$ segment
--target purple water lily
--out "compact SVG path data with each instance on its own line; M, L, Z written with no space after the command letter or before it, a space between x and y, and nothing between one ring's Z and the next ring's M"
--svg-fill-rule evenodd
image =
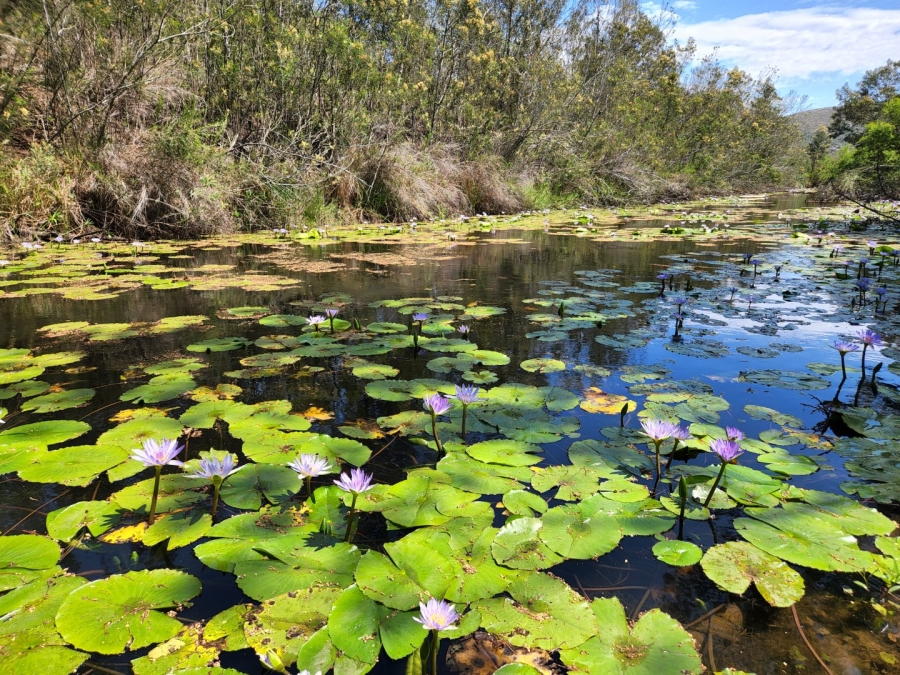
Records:
M413 620L418 622L426 629L431 631L431 651L430 655L431 675L437 675L437 659L439 648L439 631L455 629L459 627L454 624L460 617L456 610L454 605L448 602L431 598L426 605L420 602L420 617L413 617Z
M832 345L840 354L843 379L846 379L845 355L848 353L854 352L859 350L859 346L858 344L840 340L836 340Z
M148 439L143 442L141 449L134 449L131 459L141 462L147 467L153 466L156 470L154 485L148 519L148 524L152 525L155 521L156 509L162 467L166 465L184 466L182 462L174 458L183 450L183 446L179 445L176 439L163 439L160 443L153 439Z
M236 461L236 457L229 452L221 459L214 457L209 457L201 460L199 468L192 473L186 474L192 478L204 478L210 480L213 485L213 501L211 511L212 516L216 516L219 500L219 494L221 485L226 478L239 470Z
M356 509L355 508L358 497L361 493L368 491L372 486L373 475L365 472L361 469L356 468L351 470L350 475L342 473L339 479L334 481L335 485L352 495L350 510L347 517L347 522L344 540L346 542L351 542L355 528L354 518Z
M432 431L438 453L443 455L443 448L436 428L437 416L445 414L452 409L452 405L450 401L438 393L425 396L423 400L423 408L431 414Z
M349 476L343 472L338 479L334 480L334 484L338 486L339 488L356 496L371 489L373 476L358 468L351 469Z
M455 397L462 405L461 435L465 444L466 434L467 410L469 405L479 400L480 388L472 385L456 385L456 392Z
M655 449L656 477L654 485L654 494L661 475L660 452L660 448L662 441L673 436L678 430L678 425L672 423L664 420L652 419L641 420L641 422L644 432L653 442Z
M861 360L862 377L865 378L865 365L866 351L870 346L874 349L883 345L882 337L878 333L868 329L865 329L858 331L857 335L863 345Z
M704 503L704 507L708 507L717 488L725 472L726 467L729 463L733 463L744 451L737 441L728 439L715 439L710 442L710 451L719 457L721 464L720 469Z
M461 617L456 611L454 605L446 601L432 598L426 603L419 603L420 607L420 617L414 617L413 620L419 622L425 629L439 631L448 630L458 628L453 624Z
M311 479L324 474L332 473L333 469L327 459L321 457L316 454L301 454L297 459L290 463L288 463L288 467L298 473L298 477L305 481L307 493L307 497L311 498Z

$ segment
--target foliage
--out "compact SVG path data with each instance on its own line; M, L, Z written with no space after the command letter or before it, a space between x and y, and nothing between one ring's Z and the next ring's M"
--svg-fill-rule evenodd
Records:
M256 226L318 226L344 212L400 220L442 217L463 212L501 212L581 201L618 202L730 190L753 190L796 183L800 141L770 80L727 69L710 59L691 67L692 46L679 46L631 0L615 1L601 11L595 1L532 0L509 6L491 0L379 1L272 3L153 0L137 11L125 0L99 4L28 0L4 16L5 48L0 54L0 136L6 145L0 165L0 216L8 235L101 229L130 236L163 232L184 236Z

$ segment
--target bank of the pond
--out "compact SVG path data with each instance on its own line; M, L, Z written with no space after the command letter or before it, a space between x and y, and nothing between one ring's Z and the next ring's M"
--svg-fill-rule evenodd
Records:
M820 657L836 672L889 673L899 654L894 584L900 583L900 549L896 538L900 378L896 358L899 240L846 208L802 209L802 195L625 212L583 210L414 224L240 235L189 242L53 242L6 252L0 279L0 470L4 487L0 501L0 655L10 672L257 673L262 668L348 673L431 672L431 642L438 636L440 673L602 673L808 672ZM453 603L459 620L419 612L429 598ZM434 634L418 623L457 626Z

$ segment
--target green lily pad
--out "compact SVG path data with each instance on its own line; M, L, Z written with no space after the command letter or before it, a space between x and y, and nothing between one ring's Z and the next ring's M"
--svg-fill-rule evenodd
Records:
M125 392L120 396L119 400L146 404L155 403L172 399L196 387L197 383L189 375L179 372L156 376L146 383Z
M301 544L295 540L284 541L276 538L257 543L257 551L266 555L266 559L238 561L233 570L238 577L238 584L242 591L253 599L264 601L300 588L306 588L318 585L348 586L353 583L355 571L360 560L360 551L351 544L341 543L328 547L324 546L312 547Z
M80 649L103 654L115 654L137 649L172 638L181 630L182 623L158 610L167 610L189 600L200 592L200 582L191 575L176 570L148 570L111 576L82 586L72 592L62 604L56 618L57 627L65 640Z
M326 670L330 669L335 656L327 631L319 632L324 629L336 601L343 592L343 588L321 585L306 589L302 589L268 600L253 611L247 618L243 628L247 642L259 655L265 656L270 650L276 651L287 667L293 664L306 645L317 639L316 651L326 651L326 657L322 666Z
M743 372L739 375L739 381L750 382L775 388L804 391L827 389L831 382L810 374L797 371L779 370L752 370Z
M0 432L0 445L31 447L37 444L48 446L62 443L80 436L90 430L90 425L83 422L64 420L56 420L22 425Z
M674 566L690 566L700 561L703 554L702 550L693 543L675 540L670 540L666 539L658 542L653 546L652 551L655 556L661 561Z
M40 414L60 411L81 406L85 404L92 399L95 393L94 389L74 389L50 393L27 400L21 406L22 410L29 411Z
M520 441L496 439L480 442L466 448L467 454L481 462L498 464L510 466L527 466L539 463L543 458L536 453L541 453L541 447Z
M224 338L218 338L210 339L189 345L185 348L189 351L194 352L217 352L230 351L245 348L250 344L250 341L243 337L226 337Z
M565 362L559 360L547 358L538 358L524 361L520 363L520 367L527 372L552 373L566 370L566 366Z
M701 562L704 572L719 588L737 594L743 594L752 582L766 601L777 607L788 607L799 601L804 596L804 579L786 564L774 556L767 553L746 542L728 542L713 547L706 552Z
M630 630L624 610L617 598L597 598L590 605L602 630L578 647L564 649L560 655L563 662L568 666L587 673L602 673L612 675L658 675L662 673L673 673L698 675L704 670L690 634L672 618L657 608L642 615Z
M472 607L481 614L483 627L490 632L501 636L515 646L545 649L549 651L574 648L582 644L599 631L597 620L588 603L560 579L540 573L531 573L513 582L507 590L511 598L498 598L479 601ZM607 672L600 669L588 672Z
M748 404L743 407L744 412L756 419L772 421L774 423L783 426L789 426L799 428L803 426L803 422L794 416L778 412L777 410L758 405Z
M549 568L565 560L545 544L542 538L543 521L539 518L521 517L510 521L498 532L491 547L493 556L497 563L514 569L533 570Z
M60 483L64 485L85 486L95 480L101 473L126 461L129 457L129 452L117 446L71 446L44 454L34 463L19 471L19 476L24 480L41 483Z

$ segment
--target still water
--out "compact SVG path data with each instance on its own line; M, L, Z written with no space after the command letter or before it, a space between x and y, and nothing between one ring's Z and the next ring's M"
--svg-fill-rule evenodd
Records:
M636 401L637 409L624 416L624 427L639 429L644 397L631 394L622 373L658 373L646 380L698 381L731 404L716 424L738 427L751 438L778 425L745 414L744 405L765 406L801 420L803 428L834 436L823 401L832 396L840 380L840 369L828 376L829 390L787 390L745 380L740 374L751 370L798 371L807 363L840 364L831 341L875 322L848 312L844 299L810 270L810 245L801 252L776 214L803 205L802 195L727 206L733 231L713 238L658 237L659 228L679 224L677 218L623 218L594 232L575 232L571 213L537 216L548 225L521 230L499 219L474 232L446 237L441 229L425 244L406 237L399 243L333 240L327 235L314 246L286 241L255 243L213 240L157 254L151 247L109 260L110 268L154 265L228 275L277 275L296 284L281 290L188 287L159 290L144 282L106 299L68 300L55 293L0 298L0 344L5 348L86 352L77 369L43 374L42 379L57 388L93 388L96 393L87 405L49 415L15 411L19 398L7 400L9 426L53 419L84 420L92 429L77 444L92 444L117 413L134 407L119 396L147 379L138 366L189 356L187 344L236 335L253 342L270 335L301 335L302 325L276 328L227 314L229 307L260 307L277 315L307 315L323 297L339 298L340 316L348 321L409 323L410 317L378 301L419 298L501 308L506 312L467 322L478 348L507 354L510 364L491 367L497 382L556 387L580 395L591 387ZM752 590L739 597L717 589L697 565L675 568L651 554L652 537L625 537L617 548L597 560L568 560L549 570L587 597L618 597L630 617L658 607L691 629L705 666L713 670L728 667L762 674L819 672L820 668L800 637L791 609L772 608ZM244 404L287 399L298 412L317 406L333 418L314 421L312 431L340 437L339 426L417 409L420 403L378 400L366 394L367 380L353 376L344 356L310 357L276 375L249 379L223 375L242 369L241 359L265 352L252 345L233 351L198 353L208 367L193 373L197 386L240 385ZM836 673L889 673L899 656L896 627L877 613L849 575L802 570L807 592L796 608L807 637ZM91 581L125 571L174 567L201 580L203 592L178 617L183 622L203 621L247 599L231 575L202 565L190 545L173 551L133 543L97 544L69 550L61 565ZM79 501L103 499L137 478L113 485L104 476L84 487L27 482L10 473L0 478L0 524L4 533L46 533L46 514ZM92 342L79 332L48 339L41 327L68 322L147 323L190 314L207 317L202 326L166 333ZM382 485L401 482L410 468L435 463L435 452L402 436L363 441L374 453L366 467ZM572 440L603 439L603 430L620 425L619 415L573 409L580 427L570 436L543 444L543 466L565 464ZM790 479L795 486L836 493L847 477L841 457L825 448L793 447L790 452L815 458L819 470ZM427 364L439 354L400 348L365 360L398 368L396 379L435 378L461 383L460 372L437 373ZM740 538L731 523L739 511L725 509L708 520L686 520L682 537L705 549ZM559 313L559 302L578 305L580 296L610 317L553 335L547 314ZM402 535L376 514L363 515L356 542L363 549L377 549ZM221 447L241 456L242 444L220 425L191 437L190 453ZM221 665L247 673L261 672L256 654L245 649L221 654ZM123 673L146 649L124 655L92 657L90 663ZM554 359L567 365L556 372L527 372L518 365L531 359ZM194 403L180 397L155 404L176 418ZM740 223L773 220L778 234L751 235ZM683 325L676 336L673 298L688 298ZM713 464L706 453L676 458L672 466ZM403 669L383 656L371 672L386 675ZM763 262L758 274L741 262L746 253ZM871 350L868 367L891 360ZM875 405L868 391L856 392L860 405ZM898 377L883 370L882 384L897 385ZM661 272L675 276L672 288L656 279ZM764 469L748 452L740 463ZM226 504L217 517L221 520L238 512ZM853 398L855 383L848 382L842 396ZM470 443L493 435L474 431ZM886 516L898 517L892 506L881 506ZM701 353L684 349L684 345L701 344ZM675 488L664 480L660 496ZM581 364L608 370L584 371ZM771 267L783 265L776 279Z

